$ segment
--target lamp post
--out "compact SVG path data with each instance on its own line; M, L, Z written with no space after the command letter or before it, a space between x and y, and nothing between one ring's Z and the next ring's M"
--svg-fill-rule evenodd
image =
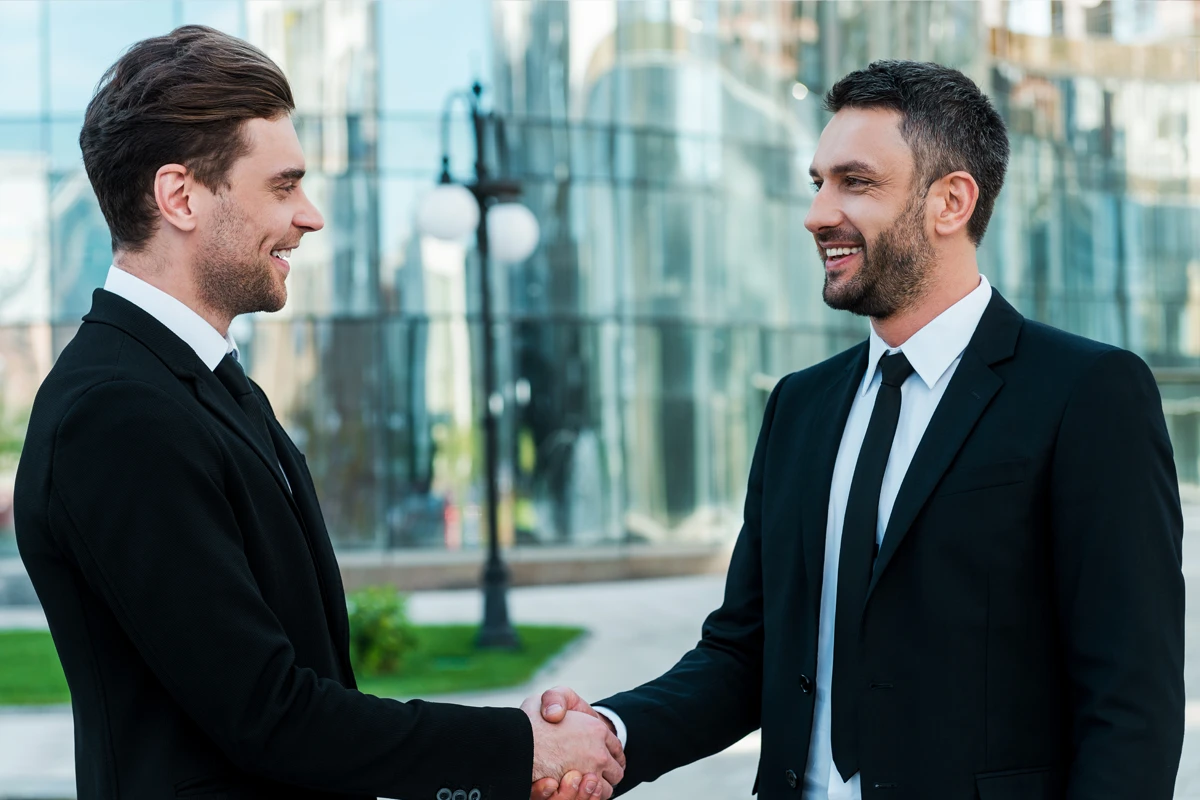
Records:
M476 81L468 92L457 92L447 98L441 120L442 169L437 187L425 197L418 212L417 226L422 232L440 239L463 239L474 227L479 264L484 396L483 415L486 485L486 518L489 553L482 577L484 602L483 621L476 645L482 648L511 649L520 645L506 608L509 571L502 558L499 544L498 517L498 419L504 408L503 394L497 389L489 264L493 257L502 262L521 262L537 247L539 233L536 217L526 207L514 202L502 202L520 194L520 185L515 181L491 178L486 167L484 148L486 129L493 116L481 108L482 85ZM469 106L475 150L474 179L466 184L455 183L450 174L449 141L450 113L455 100L465 99Z

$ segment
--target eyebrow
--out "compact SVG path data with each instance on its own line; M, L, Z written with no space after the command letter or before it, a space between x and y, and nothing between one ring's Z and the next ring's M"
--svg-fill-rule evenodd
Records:
M273 185L279 183L293 181L299 181L307 174L305 169L292 167L281 171L273 176L268 182Z
M876 177L880 174L875 168L865 162L857 160L853 160L835 165L828 170L828 175L844 175L850 173L860 173L872 177ZM815 166L810 166L809 171L810 177L816 178L821 176L821 173L817 170Z

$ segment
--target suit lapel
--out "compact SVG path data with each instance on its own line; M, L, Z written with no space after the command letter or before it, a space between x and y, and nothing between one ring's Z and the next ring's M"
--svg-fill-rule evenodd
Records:
M965 441L982 413L1003 382L969 349L964 355L922 438L903 480L890 516L867 595L868 599L876 583L904 538L916 517Z
M319 581L328 625L347 679L353 686L353 675L345 649L348 633L342 586L330 540L324 526L316 496L302 459L271 414L267 414L276 452L270 452L252 428L252 424L227 390L187 344L151 315L131 302L102 289L93 292L93 307L84 318L84 322L107 325L121 330L150 349L176 377L192 386L197 400L248 445L255 455L266 467L287 499L307 541Z
M188 345L149 313L124 298L102 289L93 292L93 307L84 318L84 322L107 325L123 331L147 347L181 380L192 384L198 400L247 444L268 469L284 492L288 493L287 485L275 455L267 452L259 438L252 430L251 424L228 391Z
M269 419L272 438L280 460L291 483L293 500L298 508L304 532L320 583L327 622L346 679L353 689L353 671L343 647L349 636L347 616L338 563L324 523L318 500L303 458L273 415Z
M1002 388L1003 380L991 369L991 365L1012 356L1023 319L993 288L992 297L968 346L920 442L903 480L889 519L867 594L868 600L920 512L995 395Z
M193 374L196 395L201 403L245 442L268 469L283 492L290 497L291 493L276 454L266 450L260 436L255 434L250 421L233 398L211 371L203 370ZM300 513L293 498L292 507L299 517Z
M818 604L823 580L828 509L834 468L844 429L855 397L866 369L868 346L865 342L858 346L858 352L853 354L847 367L827 388L810 412L808 423L808 435L803 439L804 451L796 455L801 461L800 474L803 478L801 504L804 560L810 597Z

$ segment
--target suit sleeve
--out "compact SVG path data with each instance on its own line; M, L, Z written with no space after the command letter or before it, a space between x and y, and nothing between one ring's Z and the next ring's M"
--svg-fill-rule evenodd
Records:
M654 780L669 771L721 751L760 727L763 645L763 613L761 559L761 515L764 465L771 426L785 378L778 384L768 400L750 471L743 523L731 558L722 605L704 621L701 641L664 675L633 690L597 702L620 716L628 730L627 769L617 791L622 794L642 782Z
M65 414L55 438L49 510L53 534L123 627L134 646L177 703L237 766L255 775L312 789L407 798L434 797L447 783L491 788L485 795L503 800L528 796L533 746L530 722L519 709L483 709L414 701L403 703L359 693L297 665L288 636L260 594L246 558L239 523L224 495L223 451L197 418L161 390L135 382L115 381L91 389Z
M1073 758L1070 769L1068 799L1080 800L1122 797L1170 800L1181 755L1185 698L1183 681L1185 588L1182 573L1182 517L1174 462L1157 387L1146 364L1128 351L1112 350L1100 355L1083 374L1066 406L1053 458L1052 479L1053 548L1058 615L1063 633L1073 719Z

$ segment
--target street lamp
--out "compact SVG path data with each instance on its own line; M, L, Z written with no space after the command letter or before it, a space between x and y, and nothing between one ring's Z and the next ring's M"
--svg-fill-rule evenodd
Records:
M484 145L486 125L492 120L492 114L481 109L482 86L477 80L468 92L456 92L446 99L441 120L442 170L437 186L423 200L416 219L420 232L439 239L462 240L474 229L479 260L484 391L483 418L485 442L486 499L488 559L483 572L484 616L477 643L480 648L516 648L520 643L508 617L507 602L508 570L500 555L498 521L498 418L503 412L503 396L496 388L494 341L489 270L490 257L513 264L529 257L539 242L537 219L528 208L510 200L520 194L520 185L514 181L490 178L485 164ZM454 183L449 170L449 122L453 103L465 98L470 110L475 149L474 180L465 184Z

